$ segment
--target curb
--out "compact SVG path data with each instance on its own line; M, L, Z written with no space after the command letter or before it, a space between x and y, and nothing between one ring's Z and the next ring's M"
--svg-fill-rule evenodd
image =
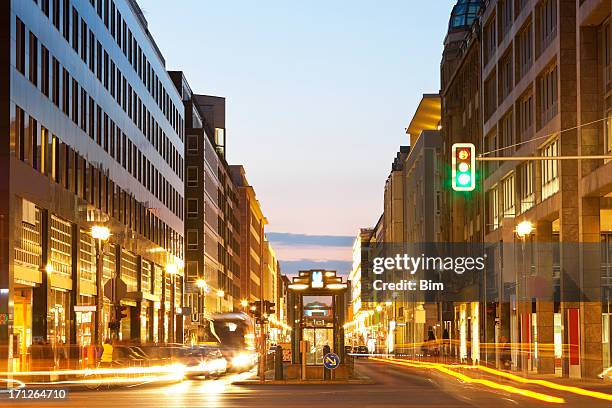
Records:
M257 385L263 386L268 385L372 385L377 383L370 379L356 379L354 380L331 380L327 381L323 380L268 380L262 383L258 380L247 380L232 382L232 385L246 385L250 386Z

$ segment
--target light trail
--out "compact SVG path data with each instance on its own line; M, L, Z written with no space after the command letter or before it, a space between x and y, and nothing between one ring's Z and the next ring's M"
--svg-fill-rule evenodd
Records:
M445 367L441 364L436 363L432 364L428 363L414 363L391 359L382 359L374 357L372 360L386 363L417 368L431 368L456 378L466 383L471 383L480 384L490 388L505 391L509 393L520 395L541 401L551 403L565 403L565 399L551 395L515 387L508 385L498 383L491 380L473 378L461 373L454 371L449 368Z
M607 401L612 401L612 395L602 392L590 390L574 386L560 384L546 380L525 378L521 376L504 371L480 365L454 364L449 364L430 362L423 362L416 360L407 360L390 358L390 360L404 362L404 361L409 362L415 365L422 365L440 367L448 369L458 368L474 370L479 370L517 382L524 384L530 384L537 385L559 391L569 392L577 395L584 396Z

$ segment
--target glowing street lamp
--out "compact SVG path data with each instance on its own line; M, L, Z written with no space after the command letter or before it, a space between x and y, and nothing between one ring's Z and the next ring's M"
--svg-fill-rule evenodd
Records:
M178 268L176 264L172 263L170 263L166 265L166 272L172 275L176 274L178 272Z
M206 287L206 283L204 279L200 278L198 278L195 282L196 286L200 289L204 289Z
M94 239L101 241L106 241L109 239L110 235L110 229L107 227L98 225L94 225L91 229L91 234Z
M376 311L379 312L381 312L383 309L381 305L377 305L376 307Z
M531 234L533 230L533 224L529 221L521 221L516 227L516 232L519 238L523 239L527 236Z
M223 298L225 296L225 292L223 290L219 290L217 291L217 295L219 298Z
M246 308L247 307L249 303L247 299L242 299L240 303L243 308Z

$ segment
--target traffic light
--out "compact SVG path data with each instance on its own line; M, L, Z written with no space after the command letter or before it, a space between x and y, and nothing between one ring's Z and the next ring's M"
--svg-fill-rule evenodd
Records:
M456 191L471 191L475 189L475 146L471 143L456 143L452 145L452 188Z
M128 313L127 306L119 306L118 309L117 320L120 321L128 316Z
M250 314L254 316L257 319L261 317L262 313L261 306L261 302L259 301L253 301L248 304L248 309Z
M265 314L269 316L276 313L275 308L275 303L265 300Z

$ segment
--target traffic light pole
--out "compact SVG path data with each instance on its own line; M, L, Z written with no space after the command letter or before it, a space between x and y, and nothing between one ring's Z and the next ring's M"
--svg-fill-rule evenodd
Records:
M612 159L612 155L593 155L579 156L573 155L575 156L520 156L498 157L486 157L478 156L474 159L477 161L512 161L551 160L608 160Z

